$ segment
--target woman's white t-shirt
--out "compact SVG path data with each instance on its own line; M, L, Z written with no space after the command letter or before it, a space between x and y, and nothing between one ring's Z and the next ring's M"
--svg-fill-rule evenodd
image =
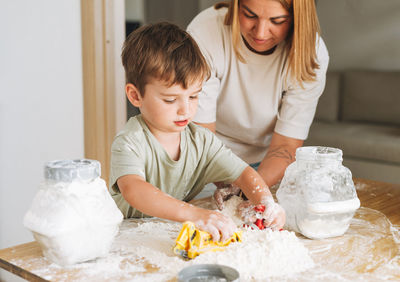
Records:
M224 25L224 20L227 9L223 8L217 10L212 7L205 10L195 17L188 27L188 31L196 41L211 68L212 74L210 78L203 87L203 91L199 96L199 107L194 121L201 123L207 123L216 122L216 128L217 136L236 154L247 162L252 163L260 162L265 156L273 132L296 139L306 139L314 116L318 100L325 86L325 77L329 59L328 52L322 38L318 37L316 46L317 50L317 61L320 68L316 70L317 76L316 81L308 83L303 83L303 88L286 77L288 63L285 42L280 43L271 55L260 55L249 50L241 39L240 51L246 62L242 62L237 58L233 48L231 26Z

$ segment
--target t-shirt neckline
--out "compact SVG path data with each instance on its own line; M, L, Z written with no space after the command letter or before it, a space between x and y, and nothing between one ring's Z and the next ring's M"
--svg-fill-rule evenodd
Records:
M246 63L257 64L265 64L266 61L269 61L274 59L281 54L283 47L284 49L285 41L283 41L277 45L273 53L267 55L259 54L256 53L250 50L246 45L242 37L243 36L240 36L240 40L239 51L242 55Z
M145 132L149 137L149 138L153 139L153 144L157 147L157 151L162 153L164 155L163 159L167 160L170 164L175 165L179 163L180 163L183 158L184 157L182 157L186 147L186 135L187 125L185 129L186 130L181 131L180 136L180 155L178 160L173 160L159 141L152 133L148 127L141 114L138 114L138 119L143 128Z

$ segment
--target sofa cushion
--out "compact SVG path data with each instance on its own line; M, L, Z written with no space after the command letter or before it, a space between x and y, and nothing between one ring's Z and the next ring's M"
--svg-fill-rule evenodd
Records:
M315 118L321 121L334 122L338 120L339 112L340 82L340 78L341 74L338 72L328 72L326 76L326 83L324 91L319 100L316 112Z
M343 152L344 158L349 157L355 157L360 159L387 162L393 164L400 164L400 127L394 126L373 125L360 123L346 122L329 123L315 121L311 127L309 135L305 145L315 145L340 148Z
M348 71L343 74L343 81L342 114L341 119L345 121L362 121L400 125L400 72L376 71Z

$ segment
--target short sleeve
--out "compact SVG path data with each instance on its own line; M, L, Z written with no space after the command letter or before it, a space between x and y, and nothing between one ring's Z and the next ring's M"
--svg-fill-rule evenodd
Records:
M286 82L288 86L284 87L285 91L283 95L281 107L278 113L277 120L275 127L275 132L288 137L304 140L307 138L310 126L314 116L319 98L323 91L325 86L327 67L328 69L329 57L328 52L323 40L319 37L317 44L317 58L320 69L316 69L316 80L312 82L303 83L303 89L299 84L287 81Z
M131 174L138 175L146 179L144 157L143 158L140 148L136 145L141 143L134 142L130 140L128 136L117 136L112 145L111 152L110 184L110 191L118 193L120 192L116 182L122 176Z
M230 149L226 147L218 137L210 131L206 130L207 134L206 138L210 140L210 146L207 152L207 160L208 158L207 166L205 172L205 178L207 179L207 183L223 181L224 182L235 182L242 173L248 164L241 159L233 153Z

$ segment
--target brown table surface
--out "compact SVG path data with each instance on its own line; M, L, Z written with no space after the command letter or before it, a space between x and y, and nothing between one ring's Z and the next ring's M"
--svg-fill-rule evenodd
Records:
M382 212L391 222L394 226L399 227L400 225L400 184L393 184L368 180L362 179L355 179L355 183L358 196L361 202L361 206L376 210ZM42 253L38 243L35 241L0 250L0 267L30 281L48 281L31 272L20 265L24 265L23 261L28 261L34 258L42 258ZM43 267L44 269L51 263L44 260ZM14 261L19 261L18 265L12 262Z

